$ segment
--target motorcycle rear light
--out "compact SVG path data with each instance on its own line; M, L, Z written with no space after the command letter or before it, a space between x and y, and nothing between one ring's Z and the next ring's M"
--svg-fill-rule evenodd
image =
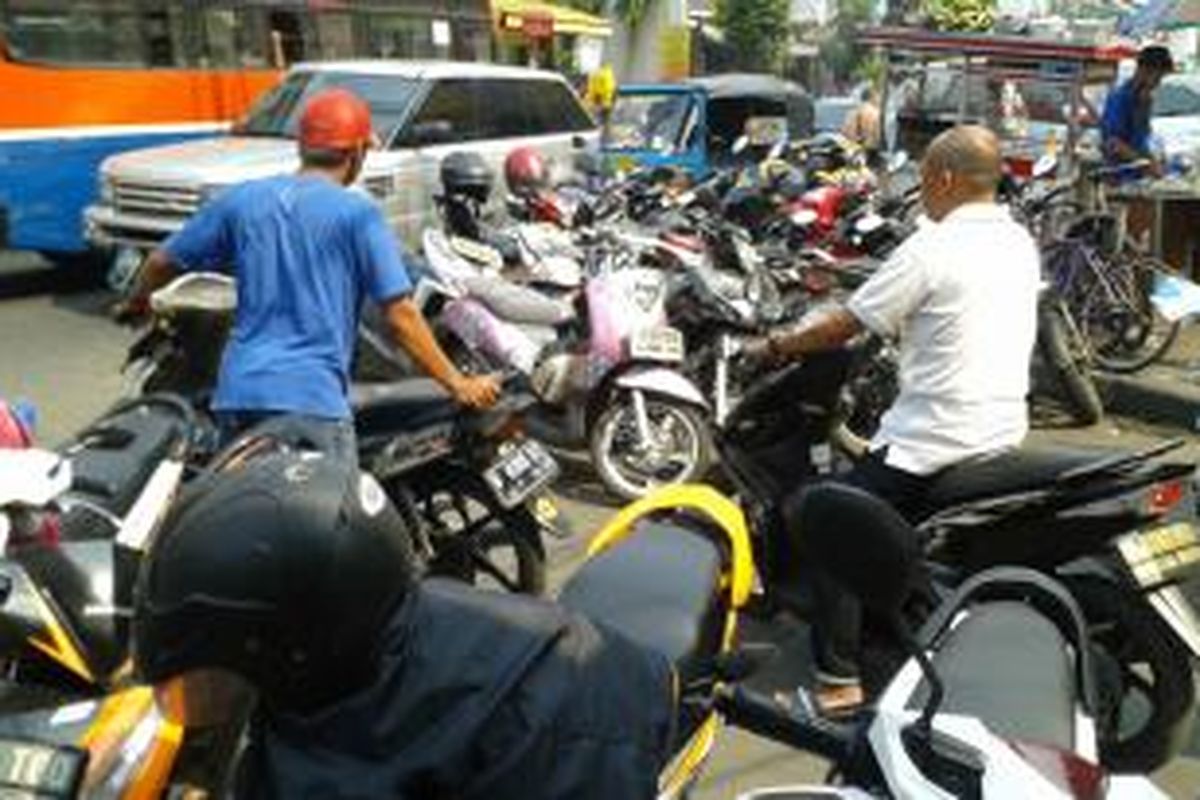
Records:
M1171 510L1181 502L1185 495L1185 488L1182 480L1172 480L1152 487L1147 498L1147 509L1151 515L1162 515Z
M1006 740L1010 747L1030 766L1060 790L1076 800L1102 800L1107 790L1107 778L1103 768L1068 751L1037 743L1019 740Z

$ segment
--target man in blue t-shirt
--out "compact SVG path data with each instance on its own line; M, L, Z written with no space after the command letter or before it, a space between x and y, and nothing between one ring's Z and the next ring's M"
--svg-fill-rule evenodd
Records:
M360 311L365 297L381 305L395 341L457 400L468 407L488 407L500 391L495 378L463 376L445 356L410 296L412 287L395 238L380 211L368 197L347 190L359 174L373 137L369 109L361 99L340 88L316 94L306 105L299 124L302 167L298 174L255 180L235 186L211 201L181 230L148 257L125 312L145 311L149 295L181 271L231 268L237 280L238 299L235 323L224 355L213 405L226 439L267 416L288 412L332 423L348 431L351 414L348 398L351 363Z
M1120 164L1138 161L1150 160L1149 170L1153 174L1161 174L1161 165L1154 161L1151 151L1151 114L1154 94L1164 77L1174 70L1173 58L1166 47L1154 45L1142 49L1138 57L1136 70L1133 76L1110 93L1106 101L1101 122L1102 143L1106 160L1111 164Z

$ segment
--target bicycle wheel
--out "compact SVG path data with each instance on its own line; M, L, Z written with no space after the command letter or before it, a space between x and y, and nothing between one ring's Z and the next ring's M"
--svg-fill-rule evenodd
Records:
M1082 332L1089 342L1095 362L1100 368L1117 373L1134 373L1160 359L1173 343L1180 329L1180 322L1169 320L1161 314L1150 299L1156 275L1170 273L1169 268L1154 258L1126 250L1110 258L1097 254L1097 265L1103 274L1093 275L1076 318Z

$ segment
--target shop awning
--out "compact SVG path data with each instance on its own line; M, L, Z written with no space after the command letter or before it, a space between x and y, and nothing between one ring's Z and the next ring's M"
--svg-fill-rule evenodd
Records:
M612 35L612 25L605 19L574 9L536 0L492 0L492 15L500 30L526 35L531 38L545 38L558 34L568 34L606 38Z

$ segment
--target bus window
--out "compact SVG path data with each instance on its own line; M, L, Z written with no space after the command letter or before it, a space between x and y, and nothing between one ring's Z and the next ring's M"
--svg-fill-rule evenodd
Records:
M146 64L146 54L142 36L141 20L135 2L90 3L68 2L40 2L36 0L10 0L5 5L3 25L6 31L9 52L13 59L44 62L139 66Z

